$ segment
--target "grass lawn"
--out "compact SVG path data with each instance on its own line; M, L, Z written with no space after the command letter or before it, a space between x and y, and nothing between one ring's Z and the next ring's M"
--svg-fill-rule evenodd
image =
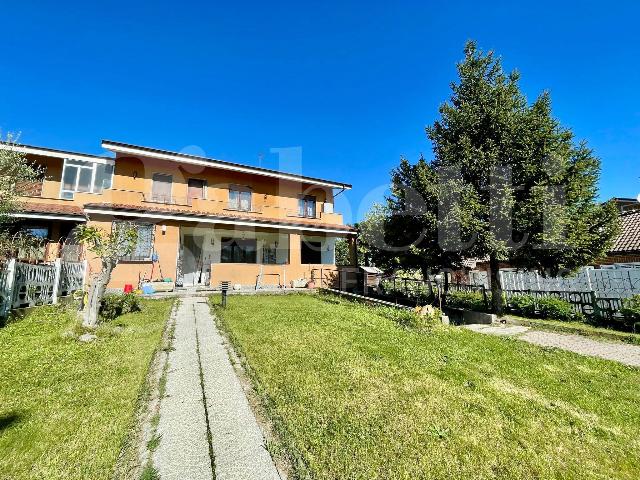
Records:
M528 479L539 478L640 479L640 370L605 361L535 346L513 339L483 335L452 327L423 332L403 329L374 309L337 300L332 301L306 295L279 296L230 296L227 310L217 310L222 324L244 361L257 392L281 439L269 450L289 452L297 477L355 479L444 478L461 479Z
M41 307L32 311L27 317L0 330L0 479L111 479L117 458L133 425L137 402L152 356L159 343L172 301L144 301L143 312L125 315L97 329L98 339L91 343L80 343L71 334L76 323L73 316L56 307Z

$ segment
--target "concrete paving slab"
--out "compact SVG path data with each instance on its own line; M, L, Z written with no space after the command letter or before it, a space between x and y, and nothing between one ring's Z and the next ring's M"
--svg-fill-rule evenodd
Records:
M161 400L158 432L161 436L160 443L153 456L153 462L163 480L212 480L279 480L280 476L265 446L265 440L228 355L223 338L216 326L205 297L187 297L182 299L177 313L173 349L169 355L166 388L166 396Z
M208 415L216 468L216 480L274 480L281 479L265 446L265 440L249 404L241 384L232 365L222 336L219 332L210 313L209 306L203 302L195 302L195 309Z
M534 330L529 327L517 325L502 325L470 324L462 327L479 333L517 337L521 340L541 346L558 348L580 354L618 362L629 366L640 367L640 346L598 340L579 335L564 334L539 330Z
M213 477L207 432L206 420L200 379L196 341L196 330L191 299L183 299L177 311L173 348L168 357L168 368L166 382L166 395L160 402L160 419L157 432L160 436L160 442L153 456L153 462L163 480L211 480Z

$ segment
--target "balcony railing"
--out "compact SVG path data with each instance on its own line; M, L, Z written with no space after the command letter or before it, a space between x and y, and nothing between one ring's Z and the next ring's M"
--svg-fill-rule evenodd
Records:
M312 216L307 214L303 214L298 210L300 209L286 209L285 213L287 217L293 217L311 219L320 219L321 215L319 211L317 210L316 210L314 215Z
M144 202L151 203L163 204L167 205L186 206L192 206L193 197L180 197L168 195L161 195L150 193L152 194L143 193Z
M169 195L156 195L135 190L125 190L113 188L104 190L101 194L83 193L76 193L73 200L63 199L58 198L58 190L55 196L45 195L38 197L23 197L26 204L71 205L75 205L81 208L87 204L96 203L134 205L144 208L144 205L160 207L165 206L169 209L184 209L211 214L250 216L257 218L289 218L306 219L323 222L329 224L342 224L342 215L338 213L324 213L318 208L313 216L300 215L299 208L289 208L291 205L253 203L250 210L240 209L229 203L226 198L219 199L213 198L207 199Z
M263 207L256 207L252 205L249 209L245 208L238 207L238 206L231 203L227 202L224 207L223 209L229 211L248 214L254 213L261 214L263 209L261 208Z
M29 197L41 197L43 189L43 181L41 180L31 182L23 182L17 185L17 189L22 196Z

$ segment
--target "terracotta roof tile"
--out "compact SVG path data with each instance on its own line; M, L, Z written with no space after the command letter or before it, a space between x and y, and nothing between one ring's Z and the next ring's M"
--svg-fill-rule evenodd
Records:
M85 216L82 208L74 205L49 204L41 203L22 203L20 206L20 211L32 213L42 213L58 215L69 215L83 217Z
M636 252L640 252L640 209L621 214L622 229L620 234L615 241L610 253Z
M169 206L161 207L120 204L106 203L94 203L85 205L88 208L100 208L127 211L138 212L142 213L149 212L190 216L198 216L212 218L228 218L243 221L250 221L267 225L287 225L305 227L311 227L325 229L342 230L346 232L355 232L354 228L347 225L340 225L321 223L309 219L299 218L292 220L277 218L260 218L224 212L214 213L194 210Z

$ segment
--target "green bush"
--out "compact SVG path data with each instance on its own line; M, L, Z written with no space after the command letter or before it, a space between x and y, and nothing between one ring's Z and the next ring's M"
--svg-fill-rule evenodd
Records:
M514 295L508 299L508 308L515 313L524 316L536 316L536 311L535 300L533 296L529 295Z
M553 297L544 297L536 299L534 296L524 295L515 295L508 300L508 308L515 313L523 316L532 317L539 317L545 319L551 319L564 321L579 320L584 320L583 315L574 311L573 306L565 300Z
M583 314L575 312L572 304L564 300L552 297L545 297L537 300L536 302L539 316L545 319L552 319L564 321L579 320L583 320Z
M629 298L623 299L623 306L621 312L625 319L630 323L634 323L640 321L640 295L635 295Z
M450 307L466 309L481 312L487 312L487 305L485 305L484 297L481 292L469 291L449 291L446 295L446 305ZM490 294L487 292L487 300L490 304Z
M105 295L101 301L100 314L103 319L109 321L128 313L142 311L140 297L132 293L128 293L126 294L113 294Z
M439 309L435 308L432 314L420 315L419 309L413 310L393 308L394 307L379 307L378 311L388 318L405 328L425 331L426 330L430 330L436 326L441 324L441 319L442 313Z

